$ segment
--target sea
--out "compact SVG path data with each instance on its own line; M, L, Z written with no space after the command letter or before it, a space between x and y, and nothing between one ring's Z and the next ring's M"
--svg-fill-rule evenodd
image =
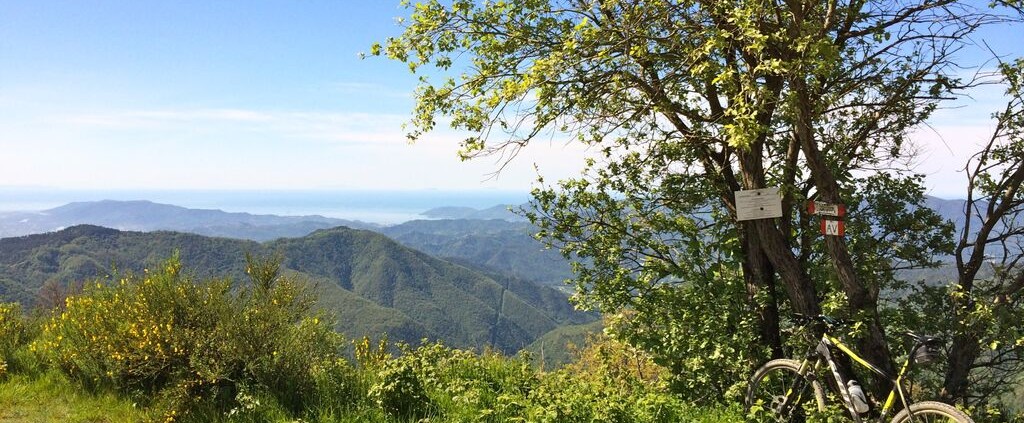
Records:
M0 212L17 211L42 211L74 202L110 200L128 201L143 200L198 209L217 209L229 212L241 212L287 216L316 215L388 225L424 218L422 212L439 207L466 207L484 209L498 205L523 204L531 198L526 191L470 190L274 190L75 190L44 188L0 188Z

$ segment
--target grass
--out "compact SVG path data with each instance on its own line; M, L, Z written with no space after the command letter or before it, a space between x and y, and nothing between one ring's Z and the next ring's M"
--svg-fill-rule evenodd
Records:
M10 306L0 319L0 356L0 422L220 422L237 423L282 422L326 423L331 422L397 423L414 422L521 422L556 423L587 422L656 423L681 421L699 423L743 421L737 407L701 407L690 405L668 391L668 370L655 364L651 357L609 339L596 339L579 353L578 362L551 372L539 371L527 353L510 358L490 349L480 353L434 343L389 345L364 338L349 345L331 330L331 325L311 314L311 303L298 286L277 277L277 265L250 260L253 290L235 293L222 282L195 283L180 274L180 263L170 259L166 265L140 276L105 285L100 283L65 301L65 308L37 321L26 320Z
M15 374L0 383L0 423L43 422L79 422L102 423L160 421L162 416L149 410L135 407L130 401L110 393L94 394L87 393L61 373L52 370L35 377L24 374ZM339 414L323 413L317 419L303 421L311 423L376 423L390 423L400 421L385 415L379 410L366 407L358 407ZM734 408L704 408L694 407L684 414L682 421L700 423L742 422L741 412ZM273 421L293 421L277 413L260 414L227 418L221 413L204 413L195 420L202 421L242 422ZM431 416L430 422L458 422L462 419L440 416Z
M132 403L109 393L103 394L88 394L57 371L49 371L35 378L22 374L15 374L0 383L0 423L43 422L86 422L95 423L136 422L150 420L145 411L134 407Z

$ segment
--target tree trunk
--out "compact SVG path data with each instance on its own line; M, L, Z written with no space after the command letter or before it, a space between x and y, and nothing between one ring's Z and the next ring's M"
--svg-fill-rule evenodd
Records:
M778 304L776 292L774 270L770 262L756 241L757 236L754 228L750 225L742 225L743 265L743 273L748 295L747 301L757 314L758 320L759 337L762 344L770 348L771 359L784 357L780 333ZM757 298L764 297L763 301Z
M748 302L758 315L759 333L762 343L771 349L771 358L783 358L783 353L779 325L779 317L775 286L775 269L760 244L760 237L755 226L749 222L738 224L743 252L743 267L748 296ZM764 188L765 176L762 153L763 139L751 145L750 150L738 152L743 188ZM762 291L765 295L764 304L756 298Z
M1016 210L1022 204L1014 200L1024 183L1024 165L1006 172L1000 182L1005 190L990 197L987 202L975 199L973 189L981 172L983 162L979 162L978 167L971 171L969 178L968 196L964 208L964 226L955 252L958 274L958 288L963 295L954 299L954 310L958 322L963 322L968 314L977 309L973 297L974 282L986 258L987 249L996 227L1012 210ZM962 326L954 336L952 348L948 356L948 367L941 394L943 400L952 403L960 399L967 406L966 396L969 386L969 374L981 352L979 328ZM1003 300L1015 294L1024 287L1024 273L1020 273L999 292L993 306L998 309L1006 305ZM971 223L974 217L978 217L981 223L976 234L970 235ZM983 157L987 156L997 138L995 134L988 145L983 151ZM978 202L984 202L985 206L979 206ZM1007 253L1004 246L1003 254Z
M948 366L940 396L943 401L950 403L961 400L965 406L968 405L966 396L968 385L968 378L970 371L980 352L980 346L976 337L968 333L960 333L954 336L952 346L948 354Z
M819 315L821 311L814 283L807 274L800 266L785 238L770 220L761 219L749 222L755 227L761 248L779 274L784 288L795 312L810 315Z
M859 278L844 239L836 236L825 236L826 251L831 259L838 279L846 296L849 309L863 319L867 327L864 337L858 340L859 349L867 360L889 374L895 374L895 369L877 310L877 300ZM801 76L791 79L791 86L798 97L797 104L797 116L794 135L799 141L820 199L830 203L842 203L838 182L834 174L827 165L817 145L813 130L814 112L812 94ZM882 378L873 378L874 382L871 386L872 390L878 397L891 389L891 382Z

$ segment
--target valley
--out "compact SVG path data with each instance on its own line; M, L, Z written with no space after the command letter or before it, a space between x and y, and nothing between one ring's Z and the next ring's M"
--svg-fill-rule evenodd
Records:
M78 225L59 231L0 240L0 297L4 301L16 301L27 307L48 306L46 296L80 283L120 272L142 272L177 252L188 269L200 278L227 277L241 284L246 280L244 271L245 255L280 257L284 271L315 288L321 308L337 319L337 331L351 337L388 335L392 340L415 343L423 339L439 340L460 348L492 347L511 354L563 324L583 323L595 320L597 316L574 311L563 293L519 278L492 276L413 250L375 232L341 227L319 230L300 238L282 238L264 243L166 231L144 232L121 231L90 225Z

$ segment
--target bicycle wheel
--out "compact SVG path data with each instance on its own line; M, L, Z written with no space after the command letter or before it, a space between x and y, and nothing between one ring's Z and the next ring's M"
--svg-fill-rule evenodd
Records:
M913 413L914 419L910 419L910 414L907 409L902 410L890 421L893 423L918 422L925 423L975 423L971 418L961 411L950 405L944 403L932 401L916 402L908 407Z
M820 384L817 380L805 378L799 375L800 362L789 359L776 359L770 361L757 370L750 380L745 401L745 410L748 414L754 406L759 405L774 421L783 422L802 422L806 420L805 411L805 405L810 405L820 411L824 411L825 405L824 392Z

